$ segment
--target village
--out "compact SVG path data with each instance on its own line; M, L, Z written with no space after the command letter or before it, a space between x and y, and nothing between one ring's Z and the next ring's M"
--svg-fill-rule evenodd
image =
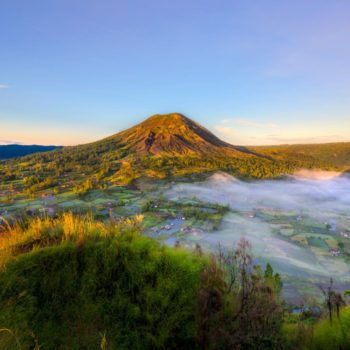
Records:
M33 199L22 199L7 201L2 200L0 207L0 225L5 222L10 222L23 213L28 217L41 216L53 217L64 211L72 211L76 213L90 213L96 218L103 220L116 219L141 213L144 215L144 222L145 234L161 239L168 239L173 236L180 241L186 241L186 236L194 238L204 232L214 232L220 224L221 217L227 209L223 210L219 205L213 206L196 200L173 203L165 200L159 200L157 193L119 187L115 187L106 191L92 190L84 196L80 196L72 192L66 192L61 194L43 193L38 197ZM262 206L258 206L254 211L243 211L239 213L249 220L257 219L266 221L273 227L275 234L290 242L311 249L314 253L328 255L336 258L347 255L350 250L350 231L348 230L349 218L343 217L338 220L334 218L321 222L313 220L304 213L297 213L274 209ZM2 192L2 199L10 194Z

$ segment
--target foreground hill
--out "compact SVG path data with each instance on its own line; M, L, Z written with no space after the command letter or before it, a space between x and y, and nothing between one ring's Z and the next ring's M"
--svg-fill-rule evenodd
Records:
M73 350L88 349L228 349L280 349L282 311L278 294L280 287L280 277L269 267L265 271L253 270L248 245L237 246L236 254L231 256L232 271L236 272L236 278L227 279L223 262L203 255L199 249L196 253L180 248L169 248L152 239L139 235L139 224L142 216L124 222L104 224L92 221L90 217L77 217L67 213L56 219L36 219L11 228L7 227L0 236L0 349L69 349Z
M189 176L221 170L242 178L272 178L291 173L302 168L344 171L350 168L350 143L322 145L310 145L267 147L243 147L231 145L221 140L209 131L192 120L178 113L163 115L156 115L131 128L96 142L72 147L66 147L52 151L6 161L0 164L0 177L3 193L12 193L32 195L38 192L49 189L57 193L72 189L79 194L93 188L106 188L112 185L122 185L129 184L142 177L163 179L173 177Z
M62 148L59 146L52 146L30 145L26 145L12 144L10 145L0 145L0 160L8 159L13 158L20 157L34 153L51 151L58 148Z
M317 323L314 318L306 313L295 315L283 309L279 293L281 289L281 279L269 264L263 269L253 264L249 242L243 240L231 251L222 250L211 256L205 255L198 246L194 252L181 247L171 248L139 234L142 216L107 224L94 221L89 217L76 216L68 213L54 219L35 219L0 228L0 349L13 350L24 349L68 349L72 350L89 349L115 350L128 349L199 349L222 350L245 349L249 350L332 349L349 349L350 308L341 308L338 318L334 305L333 324L329 323L327 315Z

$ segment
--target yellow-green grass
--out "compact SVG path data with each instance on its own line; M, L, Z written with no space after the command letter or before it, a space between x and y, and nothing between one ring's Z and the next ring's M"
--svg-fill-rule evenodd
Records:
M167 248L156 241L139 235L140 216L118 222L102 223L93 221L89 216L79 217L68 213L57 219L45 218L5 227L0 242L1 265L0 270L0 349L99 349L101 342L108 343L108 349L166 349L195 348L197 329L197 296L201 270L206 262L204 258L180 249Z
M314 326L313 331L305 342L301 349L306 350L341 350L350 349L350 307L348 306L341 310L339 319L338 320L334 314L333 319L333 323L331 324L328 318L325 318L319 322Z

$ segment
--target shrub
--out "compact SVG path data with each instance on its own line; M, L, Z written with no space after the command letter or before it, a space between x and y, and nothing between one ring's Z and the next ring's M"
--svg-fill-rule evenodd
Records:
M139 234L142 217L106 223L96 222L89 216L80 217L67 212L58 218L37 218L3 227L0 242L1 263L0 268L0 349L204 349L281 349L281 306L278 295L282 282L269 264L264 274L258 266L253 266L249 242L242 240L235 251L220 251L216 256L206 256L199 245L194 252L164 246L156 241Z
M303 349L312 350L323 350L335 349L333 350L350 349L350 307L348 306L340 311L339 318L336 318L330 323L327 317L319 322L314 326L313 333L309 336L307 341L305 341Z
M12 333L0 333L0 349L17 349L19 343L22 349L32 349L38 344L43 349L98 349L102 343L110 349L167 349L194 348L197 334L197 310L196 297L199 284L199 273L204 263L204 259L179 249L173 249L162 246L154 240L138 235L135 221L114 225L106 225L94 223L87 218L77 218L70 214L58 219L33 220L26 230L17 229L18 240L7 239L12 249L13 259L9 259L3 266L0 275L0 328L10 329ZM36 247L28 242L36 242Z

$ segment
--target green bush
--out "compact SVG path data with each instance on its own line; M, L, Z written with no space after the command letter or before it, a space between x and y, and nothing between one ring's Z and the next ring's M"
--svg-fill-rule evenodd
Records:
M328 319L324 319L316 324L313 331L313 334L306 343L302 349L309 350L337 350L350 349L350 307L348 306L341 310L339 319L335 318L331 325Z
M196 349L219 350L231 349L264 350L281 349L281 339L282 306L278 295L282 285L279 275L268 265L265 272L258 266L254 266L250 243L242 239L234 250L219 249L217 255L206 256L199 245L194 252L176 248L167 247L152 239L139 235L142 216L137 215L133 218L105 223L94 221L91 216L75 216L70 212L56 218L35 218L12 225L4 225L0 238L0 349L132 349Z
M103 337L108 349L175 349L194 348L197 331L196 325L197 305L195 301L199 283L199 273L205 260L180 250L172 250L144 237L127 235L97 240L89 239L80 244L70 241L54 246L36 249L29 253L18 256L16 260L9 262L0 274L0 329L5 328L9 330L0 333L0 349L33 349L36 345L43 349L99 349Z

